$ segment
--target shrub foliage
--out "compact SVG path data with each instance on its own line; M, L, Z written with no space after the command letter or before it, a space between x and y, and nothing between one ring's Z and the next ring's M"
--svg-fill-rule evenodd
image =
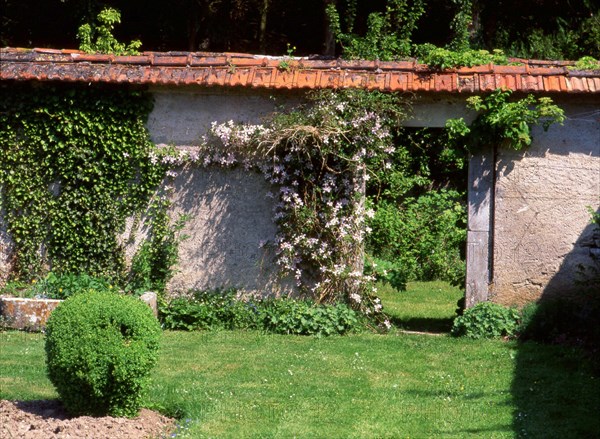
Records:
M73 414L125 416L133 417L138 413L146 380L157 360L160 334L160 326L147 305L132 297L106 292L89 291L72 296L59 306L48 320L45 345L48 377L55 387L67 410Z
M506 336L514 336L517 330L520 316L518 311L513 308L507 308L501 305L491 302L481 302L474 306L464 311L463 315L456 318L451 331L452 335L457 336L464 336L475 339L486 338L492 338Z

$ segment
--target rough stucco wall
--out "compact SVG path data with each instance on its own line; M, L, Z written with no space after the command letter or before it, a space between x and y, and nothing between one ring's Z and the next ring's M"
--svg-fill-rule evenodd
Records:
M169 285L170 291L181 292L193 288L201 290L232 287L269 294L277 294L290 288L277 280L277 272L273 253L259 246L262 241L273 240L277 228L272 219L273 200L266 196L272 188L260 174L239 169L199 168L181 169L173 183L174 189L171 216L176 218L183 214L190 215L181 234L189 236L180 245L178 270ZM207 133L213 121L222 122L229 121L256 123L275 109L275 102L267 95L250 95L243 93L204 92L187 90L155 89L155 105L147 124L153 142L179 146L198 145L202 136Z
M181 261L177 273L170 284L170 291L183 291L190 288L209 289L236 287L241 289L273 294L280 292L273 252L259 246L262 241L273 240L277 229L272 220L273 200L265 196L271 187L260 175L239 169L225 171L213 168L182 173L175 179L172 215L179 217L182 213L190 216L183 231L189 237L180 244L179 255Z
M282 282L277 280L277 271L273 253L259 247L260 242L274 239L276 227L272 220L273 200L265 196L272 188L260 175L239 170L200 169L187 169L179 174L175 182L172 215L189 214L190 218L182 232L190 237L180 244L178 272L168 286L171 291L185 291L191 288L212 289L231 286L250 291L272 294L292 291L291 281ZM153 143L180 146L197 145L203 135L208 132L213 121L224 122L231 120L241 122L258 123L279 105L294 105L302 99L298 94L279 94L275 100L268 94L244 91L227 92L216 90L203 90L158 88L154 90L155 104L147 124ZM413 126L443 126L449 115L468 117L474 114L465 114L465 103L462 97L444 96L440 97L421 97L413 104L414 118L406 123Z
M4 220L2 212L0 212L0 285L3 285L6 281L10 273L11 268L10 259L10 255L12 251L12 241L9 236L7 232L7 226Z
M147 125L153 142L160 144L189 145L198 145L200 140L210 129L212 122L222 123L231 120L237 122L260 123L263 118L275 110L276 106L298 102L300 100L299 95L292 95L280 94L275 98L270 94L244 90L235 91L203 90L181 87L179 88L156 88L152 90L154 97L154 107L148 119Z
M594 239L587 205L596 210L600 208L600 123L597 105L577 105L559 103L569 117L563 127L553 126L546 133L540 128L535 128L533 145L523 152L500 150L497 156L495 204L494 208L493 265L493 282L489 297L498 303L519 305L544 297L560 294L578 293L579 288L575 285L577 264L590 264L590 249Z

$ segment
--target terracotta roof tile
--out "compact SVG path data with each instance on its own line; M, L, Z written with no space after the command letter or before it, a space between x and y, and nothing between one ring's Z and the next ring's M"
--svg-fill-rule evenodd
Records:
M134 64L139 65L150 64L150 57L137 55L138 56L116 56L112 62L119 64ZM108 62L111 61L109 56Z
M558 76L544 76L543 79L544 88L546 91L553 92L557 92L561 91L560 84L560 77Z
M408 72L401 72L395 75L391 75L390 79L389 88L391 90L409 90L409 85L412 81L412 73ZM437 86L436 89L437 91Z
M140 55L124 56L89 54L74 50L5 48L0 50L0 80L90 82L106 82L140 84L215 86L222 87L245 87L281 89L362 88L395 91L470 93L487 92L499 87L524 92L575 93L600 93L600 71L578 71L567 69L574 64L567 61L540 61L516 59L522 65L498 66L492 64L439 71L433 70L412 60L393 62L275 57L235 53L173 52L144 52Z
M600 77L593 78L589 77L587 79L586 77L588 84L588 89L593 92L600 92Z
M526 75L522 75L521 80L522 78L522 90L529 92L544 91L543 84L540 76ZM582 89L578 91L583 91Z
M392 90L390 83L386 84L386 80L387 78L385 74L381 73L371 73L366 75L366 82L365 87L370 90Z
M570 80L570 91L577 92L582 92L586 90L587 90L587 81L584 80L587 78L575 77L571 77Z
M474 75L458 75L458 82L457 87L459 92L475 92L479 90L479 83L478 78Z

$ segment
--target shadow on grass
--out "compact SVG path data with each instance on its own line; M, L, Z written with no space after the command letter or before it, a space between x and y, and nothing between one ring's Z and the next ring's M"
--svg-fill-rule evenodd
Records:
M438 333L449 333L452 327L453 322L453 318L403 318L392 316L389 321L396 327L403 330L412 331Z
M516 437L547 438L600 438L600 377L593 378L591 367L586 367L586 360L581 350L559 346L542 345L535 342L525 342L520 347L511 391L516 408L513 418L513 427Z
M573 249L565 258L559 270L545 288L539 303L524 314L523 341L519 345L511 391L516 408L513 418L513 427L516 437L541 438L582 438L589 439L600 438L600 258L594 256L594 250L600 240L600 227L590 225L582 232ZM587 266L592 274L573 296L559 297L560 293L573 286L573 276L579 265Z

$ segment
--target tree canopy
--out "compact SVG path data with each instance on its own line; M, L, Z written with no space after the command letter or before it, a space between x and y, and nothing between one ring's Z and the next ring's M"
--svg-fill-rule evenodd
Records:
M224 51L278 54L285 54L288 44L297 48L294 55L343 55L343 41L336 41L326 9L335 6L343 33L364 37L377 18L389 16L389 24L381 30L392 35L406 35L406 16L422 7L422 13L411 16L415 27L410 29L410 44L431 43L441 47L484 49L503 49L508 56L548 59L576 59L586 55L600 58L600 2L595 0L301 0L172 0L168 2L155 0L27 0L2 0L2 15L0 23L0 42L1 46L73 48L78 46L77 30L83 23L91 23L103 8L112 7L121 11L123 24L114 31L120 41L142 40L142 50L203 51Z

